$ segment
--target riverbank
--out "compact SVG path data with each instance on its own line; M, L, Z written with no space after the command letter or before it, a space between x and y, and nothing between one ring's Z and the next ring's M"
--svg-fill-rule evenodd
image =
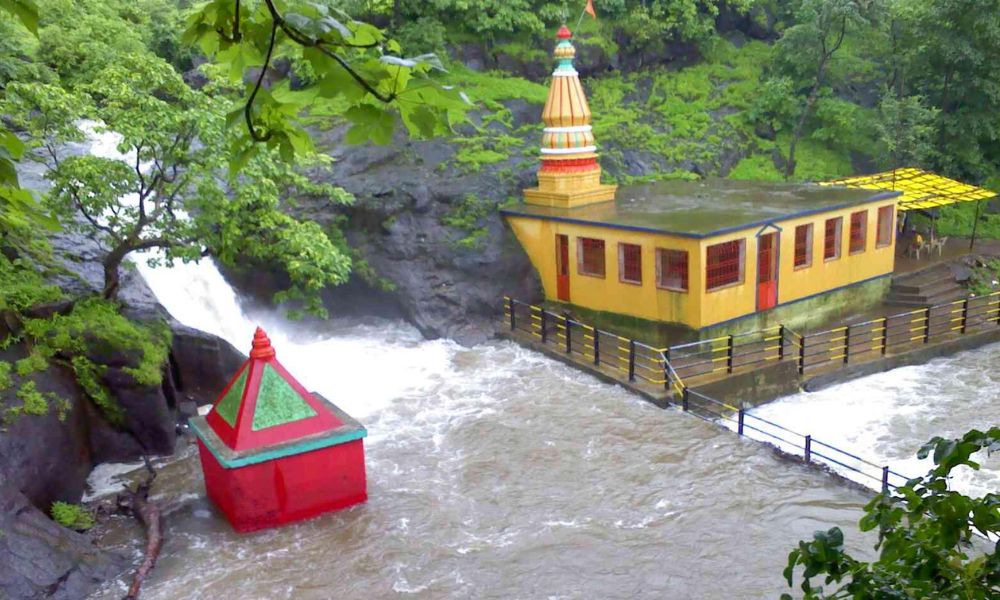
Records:
M85 356L102 373L96 382L114 403L103 407L83 388L70 356L58 356L46 367L0 387L0 489L0 530L7 532L0 541L0 596L15 598L81 598L106 579L130 567L127 558L95 549L89 536L61 526L50 519L53 502L78 503L84 495L86 479L97 464L138 460L142 455L170 455L176 447L178 426L201 404L211 401L243 356L228 343L172 319L136 272L128 271L122 281L122 309L128 320L116 321L115 328L164 323L171 340L160 365L152 366L161 372L160 384L141 383L132 370L140 356L128 348L116 347L101 335L108 332L83 333L90 342ZM101 251L94 239L59 233L51 238L58 267L51 282L70 298L83 298L97 294L102 283ZM21 341L0 350L0 359L11 366L30 355L31 345ZM37 390L37 398L26 393L24 389ZM84 323L83 327L100 327L101 323ZM18 318L5 322L18 328Z

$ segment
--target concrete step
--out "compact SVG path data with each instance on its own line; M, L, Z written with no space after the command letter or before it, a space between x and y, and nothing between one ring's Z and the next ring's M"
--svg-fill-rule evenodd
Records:
M903 306L912 307L924 307L942 304L961 299L968 295L968 291L958 285L954 285L953 287L942 289L932 294L919 294L895 292L890 292L885 299L886 303Z
M955 281L950 267L946 264L940 264L925 270L911 274L892 278L892 288L898 288L905 291L916 291L922 287L935 284L944 281Z
M893 292L897 292L907 294L914 294L928 296L959 287L953 278L940 279L929 283L918 285L901 285L893 284L890 289Z

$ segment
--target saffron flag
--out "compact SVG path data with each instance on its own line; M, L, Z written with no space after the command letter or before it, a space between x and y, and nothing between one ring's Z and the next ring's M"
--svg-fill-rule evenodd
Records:
M596 19L596 12L593 4L593 0L588 0L585 8L585 12L589 14Z

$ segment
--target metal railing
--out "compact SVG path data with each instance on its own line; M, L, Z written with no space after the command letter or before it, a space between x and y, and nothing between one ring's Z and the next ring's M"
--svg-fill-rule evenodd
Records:
M843 343L842 337L849 337L850 328L865 326L880 320L838 328L805 337L782 325L762 331L725 337L666 348L657 348L575 321L565 314L555 314L540 307L504 297L504 319L510 330L527 333L542 343L555 347L599 367L607 367L627 377L630 382L644 382L659 385L674 393L675 402L685 412L771 446L790 456L800 456L805 462L823 464L836 470L844 468L855 481L879 483L883 491L903 485L908 478L884 465L880 465L807 434L802 434L774 422L749 413L743 406L736 406L711 397L690 387L674 364L674 353L681 353L683 358L699 357L697 364L713 366L711 372L704 367L694 373L716 372L783 359L787 356L801 356L800 350L811 337L826 335L834 339L831 343ZM749 347L754 350L736 353L733 349ZM696 348L694 352L683 354L686 348ZM708 344L707 349L696 349ZM850 356L849 349L843 356Z
M663 350L574 320L565 314L558 314L545 310L541 307L521 302L509 297L504 297L504 317L511 331L524 331L543 343L558 346L568 355L578 355L595 366L608 368L628 378L629 382L644 382L669 389L671 384Z
M664 353L678 373L687 380L696 381L718 375L750 370L775 361L795 360L801 375L834 369L859 360L868 360L949 338L955 338L968 333L976 333L1000 326L1000 291L986 295L968 298L806 334L801 334L784 325L777 325L767 329L671 346Z
M781 452L794 457L800 457L807 463L823 464L835 470L846 470L842 475L864 484L878 485L882 491L896 488L906 483L909 478L893 470L887 465L880 465L872 461L823 441L810 434L802 434L777 423L752 414L745 409L718 400L695 390L685 387L682 395L681 406L682 410L709 422L722 426L738 434L772 446Z

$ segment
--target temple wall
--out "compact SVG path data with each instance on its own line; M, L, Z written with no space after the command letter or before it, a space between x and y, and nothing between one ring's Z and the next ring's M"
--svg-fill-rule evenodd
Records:
M697 263L700 240L613 228L508 216L508 222L539 273L547 300L558 301L556 275L556 234L569 236L570 269L569 274L570 303L593 310L611 312L656 321L664 321L688 324L699 322L701 318L698 294L661 289L656 286L656 248L686 250L689 254L689 290L702 290L703 269ZM581 237L601 239L605 241L605 277L601 278L580 274L577 262L577 239ZM624 283L620 281L618 243L638 244L642 247L642 284Z
M892 199L873 202L777 222L762 229L758 226L700 239L619 228L508 215L507 220L539 273L547 301L558 301L556 235L566 235L569 239L569 303L594 311L613 313L653 321L681 324L695 330L711 328L753 315L756 322L770 312L796 322L795 313L802 307L824 304L823 295L875 280L893 271L895 240L880 249L876 244L878 207L893 205ZM707 247L732 240L745 240L740 282L710 291L706 290ZM758 312L758 234L779 231L777 308ZM688 292L668 290L657 287L656 248L688 251ZM605 274L603 278L579 273L578 238L591 238L604 240ZM621 282L618 245L622 243L641 245L642 284ZM794 268L795 226L813 223L812 260L808 267ZM853 254L849 252L850 214L867 209L866 250ZM840 239L841 251L838 259L823 259L825 220L843 217Z

